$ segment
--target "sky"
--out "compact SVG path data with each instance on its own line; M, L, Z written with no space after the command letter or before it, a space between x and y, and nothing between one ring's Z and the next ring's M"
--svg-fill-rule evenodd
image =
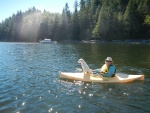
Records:
M55 13L56 12L62 13L63 8L64 8L66 3L68 3L70 11L73 11L74 7L74 4L75 0L0 0L0 24L3 21L7 18L13 16L11 15L18 13L16 12L21 10L23 12L27 11L28 9L33 7L33 6L37 9L41 10L42 12L45 8L46 11L53 12ZM76 0L78 1L80 0Z

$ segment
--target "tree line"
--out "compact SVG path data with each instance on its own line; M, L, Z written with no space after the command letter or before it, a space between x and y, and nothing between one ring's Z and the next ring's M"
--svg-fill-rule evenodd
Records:
M102 40L121 40L132 39L130 40L139 39L150 39L150 0L80 0L79 3L75 0L74 7L74 11L70 11L68 3L66 3L62 11L62 14L58 13L51 13L47 11L41 11L33 7L24 12L20 11L10 17L6 19L0 23L0 41L13 41L17 42L22 41L35 42L41 40L45 38L50 38L57 41L64 40L89 40L93 39Z

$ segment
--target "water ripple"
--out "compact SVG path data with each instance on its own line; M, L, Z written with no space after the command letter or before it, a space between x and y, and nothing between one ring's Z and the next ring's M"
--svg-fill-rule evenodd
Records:
M26 43L21 44L15 43L0 43L0 55L4 55L0 59L0 113L7 113L11 112L16 113L23 113L27 112L32 113L44 113L42 112L63 113L81 112L90 113L103 113L110 112L114 113L119 112L124 113L128 112L129 113L137 112L138 113L150 112L149 105L150 93L149 95L150 90L149 86L150 84L150 80L148 74L150 69L146 67L138 67L128 66L123 59L119 60L118 52L121 56L121 51L112 52L114 56L115 54L118 59L117 61L121 68L118 68L118 72L123 73L130 72L135 73L139 70L143 71L143 73L147 73L145 81L143 83L138 81L133 83L123 84L110 84L88 83L77 81L59 80L59 71L67 71L71 72L75 70L79 65L75 62L81 57L86 59L90 66L97 67L101 65L97 62L103 62L97 59L100 55L101 59L109 54L104 52L103 48L106 48L108 50L106 45L94 45L88 44L84 46L77 44L66 44L60 43L53 45L30 44ZM93 46L98 48L93 51ZM88 55L86 54L91 52L91 50L93 54ZM102 52L104 56L103 56L98 53Z

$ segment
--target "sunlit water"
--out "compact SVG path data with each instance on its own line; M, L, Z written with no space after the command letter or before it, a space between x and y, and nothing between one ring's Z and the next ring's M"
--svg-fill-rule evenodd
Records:
M150 45L115 44L94 44L72 43L44 44L15 43L0 43L0 113L66 113L132 113L146 113L150 112L150 49ZM146 79L142 82L138 81L130 83L124 84L108 84L90 83L86 83L79 81L68 81L59 79L59 71L66 71L71 72L75 71L75 68L80 68L80 65L76 63L79 58L83 58L89 65L93 69L101 67L103 65L104 61L107 56L110 56L114 59L118 74L144 74Z

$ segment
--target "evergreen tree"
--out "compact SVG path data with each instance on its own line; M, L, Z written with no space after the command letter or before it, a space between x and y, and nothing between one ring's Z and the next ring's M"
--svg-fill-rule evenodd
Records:
M128 3L124 16L125 29L126 35L127 33L126 38L138 38L139 34L140 25L139 21L140 23L138 16L137 9L137 5L135 1L134 0L130 0Z
M13 19L13 40L11 41L20 41L20 37L21 39L20 35L21 25L23 16L22 18L22 12L20 11L18 11L16 15Z
M108 4L108 1L103 1L103 4L101 9L99 15L98 21L92 33L93 33L93 37L96 38L106 39L107 35L107 32L109 28L108 20L109 21L108 14L107 10L108 12L108 6L107 8Z
M100 13L98 13L100 10L100 4L101 6L100 2L101 4L100 0L92 0L91 7L91 12L92 22L92 26L96 26L95 25L98 19L98 14ZM97 14L96 15L96 13L97 13Z
M47 11L42 12L33 7L24 12L19 11L11 16L0 23L0 40L5 41L38 41L45 38L50 38L54 40L89 40L93 38L101 39L105 40L124 39L149 39L150 35L150 0L80 0L80 7L78 11L78 3L79 2L75 1L74 9L75 8L73 12L70 12L69 7L67 2L61 14L57 13L51 13Z
M89 39L88 32L88 26L89 28L88 24L89 26L89 21L86 8L86 2L83 0L81 0L80 3L80 10L78 14L79 19L80 31L80 36L79 36L81 40L85 40Z
M139 0L138 3L138 9L137 7L139 22L140 20L140 32L139 30L140 34L140 38L141 36L146 38L148 39L149 36L150 38L150 27L148 23L149 23L150 8L150 0Z
M71 31L71 15L68 4L67 2L64 9L63 8L62 17L62 25L63 35L65 39L70 39L71 37L70 38L71 33L70 29Z
M78 6L78 2L76 0L74 5L75 9L72 16L72 39L75 40L79 40L80 28L78 14L78 8L77 10Z

